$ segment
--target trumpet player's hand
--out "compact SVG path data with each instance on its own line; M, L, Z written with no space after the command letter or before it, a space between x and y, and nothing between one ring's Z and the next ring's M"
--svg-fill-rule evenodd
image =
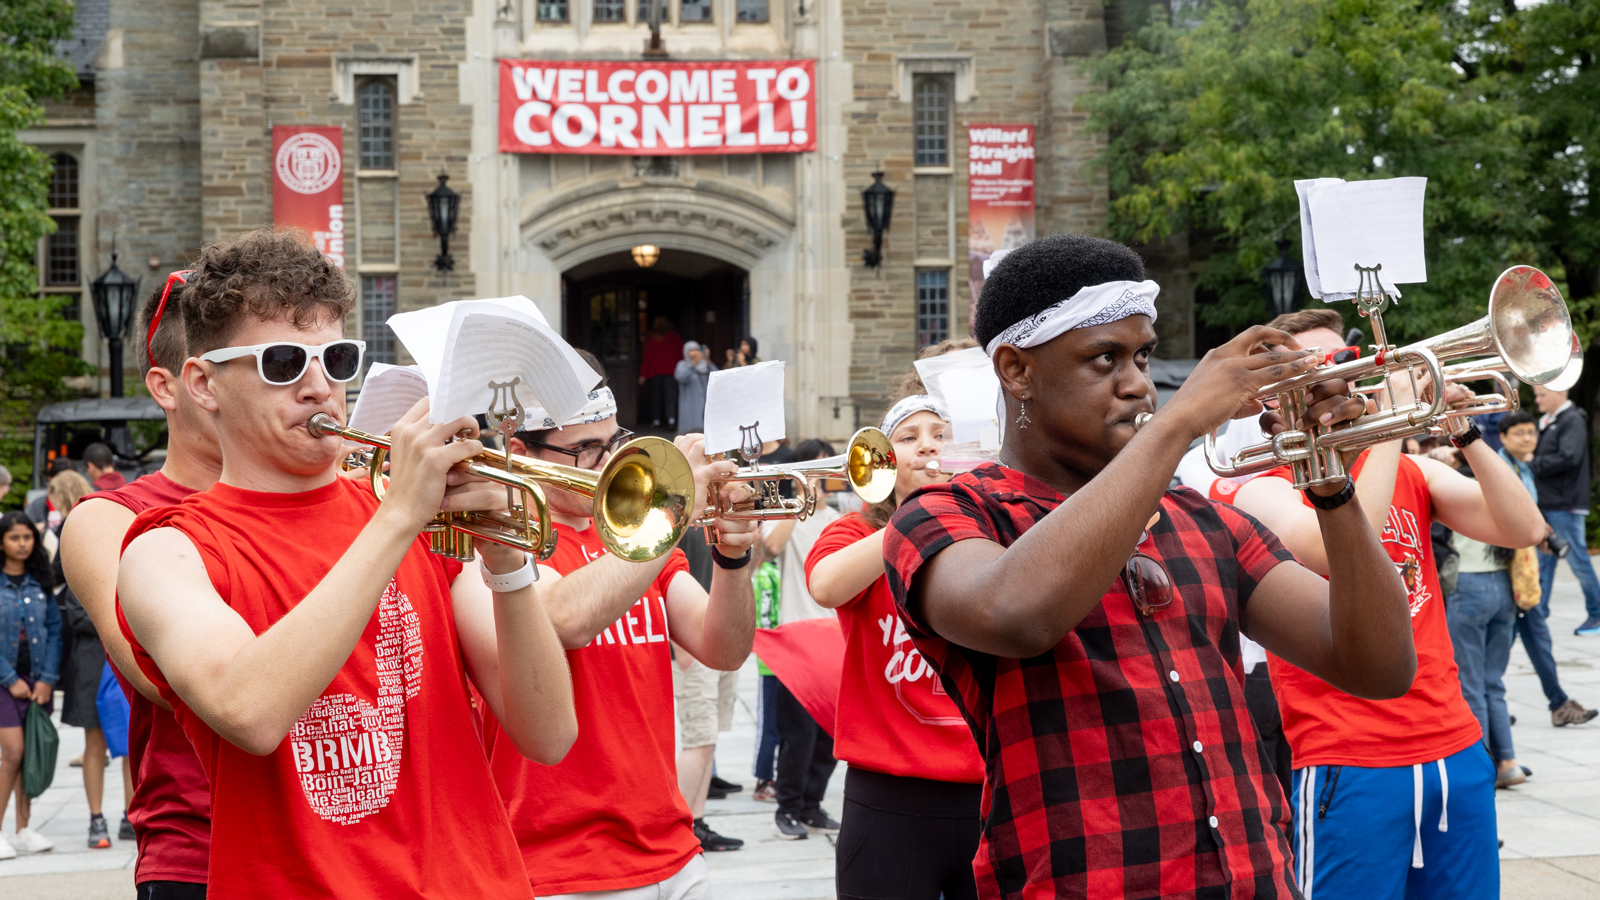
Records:
M1259 414L1264 409L1257 396L1263 388L1273 383L1308 372L1321 362L1322 356L1304 349L1287 332L1258 325L1245 330L1227 343L1208 352L1184 382L1183 386L1161 411L1184 425L1190 439L1211 432L1230 419Z
M446 488L441 509L445 511L503 511L508 509L507 487L472 473L465 463L460 463L446 474Z
M444 507L450 470L483 451L475 420L471 417L462 417L449 423L433 424L428 423L428 400L422 399L394 426L391 434L390 481L382 509L390 514L400 516L407 527L419 530ZM464 431L468 435L465 439L451 440Z
M737 464L730 460L708 460L704 452L704 435L699 433L690 433L676 437L674 443L685 456L691 467L695 483L695 496L699 511L713 506L708 486L714 482L725 480L738 470Z
M751 550L761 535L761 522L756 520L717 518L716 523L719 539L715 546L718 552L731 559L742 557ZM739 502L735 496L728 496L739 490L747 493L748 489L741 485L725 493L724 500L732 504Z
M1350 385L1344 379L1330 379L1315 384L1306 390L1305 397L1307 406L1305 415L1300 422L1288 422L1286 413L1279 409L1267 409L1260 417L1259 424L1264 434L1274 436L1292 427L1303 429L1313 425L1329 428L1353 421L1370 410L1364 398L1350 393Z

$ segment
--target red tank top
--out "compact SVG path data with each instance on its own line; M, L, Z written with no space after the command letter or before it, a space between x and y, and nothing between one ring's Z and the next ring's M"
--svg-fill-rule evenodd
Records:
M206 882L211 829L209 783L194 749L172 712L157 706L133 689L127 679L112 666L130 703L129 756L132 768L133 796L126 801L127 815L137 834L138 854L135 883L155 881ZM110 500L138 514L152 508L175 505L194 492L158 471L140 478L115 491L95 493L92 498Z
M1399 570L1407 588L1418 668L1410 691L1397 699L1378 701L1356 698L1269 653L1269 666L1296 768L1312 765L1348 765L1377 768L1413 765L1443 759L1481 740L1480 726L1462 694L1431 544L1431 500L1425 477L1414 461L1401 456L1393 498L1380 541ZM1351 471L1358 474L1367 459L1364 453ZM1266 474L1289 478L1286 467Z

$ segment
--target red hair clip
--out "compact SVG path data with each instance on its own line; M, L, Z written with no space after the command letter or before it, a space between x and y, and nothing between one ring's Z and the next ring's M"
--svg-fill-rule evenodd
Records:
M189 276L193 274L193 270L181 270L171 273L168 277L160 301L151 321L147 335L147 358L151 367L155 367L152 346L154 336L158 328L166 307L175 282L181 284L186 284Z

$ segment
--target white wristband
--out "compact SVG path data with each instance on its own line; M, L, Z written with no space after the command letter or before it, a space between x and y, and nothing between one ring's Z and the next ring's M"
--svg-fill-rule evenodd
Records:
M538 570L531 557L525 554L525 562L521 568L506 574L491 573L484 562L480 559L480 573L486 586L496 593L509 593L529 586L538 581Z

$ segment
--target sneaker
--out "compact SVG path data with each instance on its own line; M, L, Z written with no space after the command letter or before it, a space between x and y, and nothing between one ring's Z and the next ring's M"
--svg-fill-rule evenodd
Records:
M1590 616L1574 631L1575 635L1582 636L1587 636L1600 635L1600 617Z
M1508 766L1502 765L1497 768L1495 787L1501 789L1524 783L1528 779L1520 767L1513 765Z
M724 836L710 829L703 818L693 820L693 829L695 836L700 840L703 850L709 852L734 851L742 848L744 841L740 839Z
M91 819L87 844L89 849L109 849L112 845L107 824L103 815L94 815Z
M122 818L119 830L118 839L124 841L136 841L136 834L130 821L125 814Z
M827 834L838 834L842 825L820 808L804 811L798 819L809 831Z
M779 810L775 815L775 830L778 838L784 840L796 840L807 839L809 835L809 829L798 818L791 814Z
M718 789L714 784L708 788L707 796L707 800L717 800L726 799L728 795L727 791Z
M0 837L0 860L14 859L18 855L16 849L12 846L10 842L2 837Z
M752 795L753 800L764 802L776 802L776 793L775 782L768 780L758 780Z
M710 786L712 790L720 790L727 794L742 792L745 789L743 784L738 784L727 781L717 776L713 776L710 782Z
M17 851L27 853L38 853L53 850L54 843L31 828L22 828L11 839L11 844Z
M1587 709L1574 700L1568 699L1559 707L1551 712L1552 725L1560 727L1572 724L1581 724L1589 722L1599 715L1600 711Z

